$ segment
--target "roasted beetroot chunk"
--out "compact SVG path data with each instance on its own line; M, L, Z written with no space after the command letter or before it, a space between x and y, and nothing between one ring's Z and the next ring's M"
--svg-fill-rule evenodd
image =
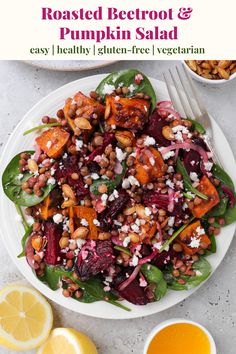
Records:
M184 165L188 173L193 172L200 174L201 172L200 166L201 158L198 152L193 150L188 151L190 152L186 152L185 156L184 154L184 160L183 158Z
M163 251L156 256L152 261L151 263L160 269L166 268L164 267L172 261L178 254L174 251L172 247L170 247L168 251Z
M150 206L151 207L154 205L160 208L167 210L168 206L169 200L168 196L162 194L157 191L148 191L143 194L143 202L146 206Z
M121 212L130 198L128 194L123 190L119 191L119 197L112 202L107 209L103 210L105 211L101 213L100 220L100 226L103 230L108 231L111 226L111 224L115 218L117 214Z
M61 263L61 254L60 250L59 241L62 235L62 231L63 231L61 226L56 224L52 222L45 222L44 225L44 236L46 237L47 245L46 243L45 260L46 264L53 265L55 265Z
M150 117L149 120L148 124L144 132L146 134L153 137L156 141L157 143L162 145L162 146L166 147L170 145L170 141L165 138L162 133L162 128L169 124L164 120L166 119L161 118L157 112L157 110L154 110L154 111Z
M114 265L115 257L113 250L112 243L110 240L100 241L88 240L84 245L81 250L78 256L76 266L75 264L75 269L78 275L82 281L85 281L101 272L107 270L113 263Z
M119 274L118 275L114 282L116 291L117 291L120 296L130 302L136 305L145 305L148 303L148 299L145 292L144 288L140 286L137 276L123 291L118 290L120 284L126 280L126 276L124 272L123 272Z
M78 156L73 155L63 159L60 162L56 167L55 177L58 182L61 178L62 178L66 179L67 183L74 188L74 189L78 198L86 195L88 193L88 189L85 188L84 185L82 177L80 175L79 179L75 180L71 178L72 173L78 173L79 175L80 170L78 165L79 161Z

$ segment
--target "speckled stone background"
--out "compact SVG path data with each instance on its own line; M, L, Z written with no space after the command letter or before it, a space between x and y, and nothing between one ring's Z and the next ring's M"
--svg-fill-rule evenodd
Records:
M73 327L83 331L93 338L98 348L99 354L143 354L143 346L147 335L155 325L166 319L177 317L182 317L198 321L207 327L212 332L217 344L217 354L236 354L235 324L236 320L236 240L235 238L226 257L218 269L208 282L193 295L182 303L161 313L144 318L129 320L105 320L87 317L72 312L52 303L54 314L54 326ZM29 66L25 63L13 61L0 61L0 103L1 111L0 120L1 124L0 133L0 140L1 146L6 142L10 134L23 115L37 102L43 97L55 89L71 81L90 75L109 72L115 70L127 68L137 68L155 78L161 78L162 71L177 63L173 61L119 62L105 68L81 72L60 72L48 71ZM201 84L197 85L208 109L219 124L227 137L235 155L236 155L236 79L223 86L205 86ZM12 282L22 280L22 276L10 260L4 248L0 247L0 266L1 272L0 283L1 287ZM11 354L11 351L0 348L0 354ZM30 350L29 354L35 352Z

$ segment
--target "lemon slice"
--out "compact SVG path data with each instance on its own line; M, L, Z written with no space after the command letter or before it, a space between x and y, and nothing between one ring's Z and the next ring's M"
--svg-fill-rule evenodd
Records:
M88 336L71 328L55 328L51 333L48 339L45 344L43 344L37 352L37 354L94 354L98 354L98 353L94 344Z
M44 297L35 290L29 287L20 285L10 285L0 290L0 344L8 348L18 350L27 350L38 347L40 345L46 340L52 327L52 323L53 319L51 307Z

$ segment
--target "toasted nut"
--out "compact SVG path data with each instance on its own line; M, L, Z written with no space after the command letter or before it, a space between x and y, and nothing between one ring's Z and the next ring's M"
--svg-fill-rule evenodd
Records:
M197 65L195 60L188 60L187 63L191 70L196 71L197 71Z
M173 132L170 126L164 126L162 129L162 135L168 140L174 140L175 137Z
M77 128L81 129L88 130L92 129L92 127L90 123L86 118L82 117L78 118L77 117L74 121L75 124Z
M219 76L223 79L228 80L230 75L228 74L226 70L218 66L218 70Z
M76 198L74 192L71 187L67 184L63 184L62 186L62 190L64 194L64 196L70 199L74 199Z
M61 206L63 209L66 208L71 207L76 205L76 200L74 199L67 199L69 200L65 200L62 204Z
M37 251L39 252L41 249L43 244L43 240L42 236L38 235L34 235L31 240L32 247Z
M59 240L59 245L61 249L66 248L69 244L69 238L67 237L61 237L60 242Z
M111 233L107 232L100 232L98 235L98 239L101 240L105 240L110 239L111 235Z
M225 69L226 68L230 66L232 62L233 61L227 60L220 60L218 63L218 67Z
M111 111L111 105L110 104L106 104L106 106L104 116L105 119L108 119L110 115Z
M29 169L32 173L36 173L38 171L38 167L37 162L33 159L29 159L28 161L28 165Z
M150 216L145 213L146 209L142 204L138 204L137 206L136 204L136 212L139 218L147 220L151 219L150 218Z
M72 239L85 239L89 232L89 229L85 227L81 226L82 227L77 228L71 236Z
M205 69L211 70L211 65L207 62L203 62L203 64L202 62L200 66L204 69Z
M140 240L139 235L135 233L130 233L129 232L128 237L130 237L131 242L136 243L138 243Z
M127 216L130 215L134 214L136 211L136 206L132 206L134 207L131 207L124 209L123 214Z
M118 142L125 147L129 147L133 145L134 137L132 133L133 132L127 131L117 131L115 134L115 136Z
M174 243L173 246L173 250L176 252L182 252L182 250L183 250L181 245L177 243Z

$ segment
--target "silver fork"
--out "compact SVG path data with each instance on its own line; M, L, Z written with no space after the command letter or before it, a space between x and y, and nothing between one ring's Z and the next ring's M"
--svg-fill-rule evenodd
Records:
M212 158L213 162L221 166L222 165L219 158L216 153L216 150L214 144L212 123L208 113L205 107L197 93L191 78L187 72L184 66L180 67L176 66L175 69L169 69L167 74L163 74L164 80L166 84L169 95L175 109L179 112L183 112L186 118L190 118L194 119L198 122L203 125L206 131L206 136L205 141L209 149L212 154Z

